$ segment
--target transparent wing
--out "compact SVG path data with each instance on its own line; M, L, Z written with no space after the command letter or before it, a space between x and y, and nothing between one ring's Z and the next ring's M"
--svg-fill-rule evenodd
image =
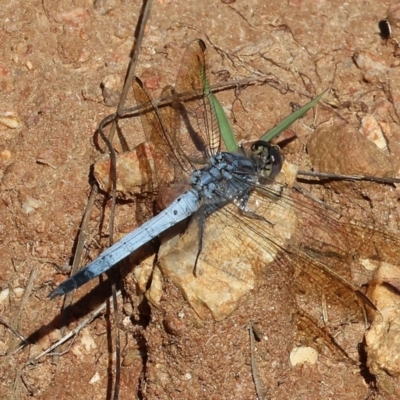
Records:
M199 279L206 281L210 291L224 292L220 303L231 301L235 291L244 294L261 282L265 274L288 276L300 315L305 317L299 318L299 326L303 329L308 320L313 321L315 326L308 326L309 332L316 332L315 327L327 331L328 347L336 344L331 333L333 328L358 321L365 321L365 306L373 308L372 304L351 281L350 266L356 262L365 259L382 260L399 266L400 258L399 248L400 239L385 232L384 227L375 227L338 217L317 204L288 189L266 187L261 190L254 191L248 203L248 210L259 217L241 212L236 205L230 204L211 215L205 223L202 249L197 266ZM166 270L175 268L180 263L179 275L186 276L181 283L188 299L193 297L192 281L186 287L184 281L192 272L197 249L195 245L198 240L197 224L193 223L173 251L163 257L162 264ZM328 323L322 319L324 302L328 311ZM196 301L205 303L214 312L204 296ZM340 349L337 354L344 354ZM168 268L168 261L172 262Z
M210 157L220 150L221 138L219 127L212 99L210 96L208 69L206 59L206 48L205 43L201 40L195 40L188 45L184 54L175 85L176 95L175 110L176 108L176 126L175 133L177 142L186 156L188 160L195 164L205 164Z
M143 110L140 114L141 121L146 139L150 146L157 179L158 203L161 208L165 208L181 193L187 188L188 175L192 170L186 159L181 156L171 133L175 111L168 105L158 109L154 104L139 78L135 78L133 82L133 90L135 98L138 104L143 105ZM171 96L171 87L166 87L162 94L162 98ZM143 164L150 161L142 160Z

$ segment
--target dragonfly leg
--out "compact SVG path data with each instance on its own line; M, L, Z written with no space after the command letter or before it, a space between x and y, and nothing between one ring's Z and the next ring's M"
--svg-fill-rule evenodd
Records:
M255 212L252 211L247 208L247 204L251 194L251 190L247 190L241 197L235 200L235 204L239 207L243 214L253 219L260 220L264 222L266 222L272 226L274 226L274 224L266 219Z
M198 277L197 265L203 246L203 239L205 227L206 219L206 217L207 216L203 215L199 218L198 222L199 226L199 244L193 269L193 276Z

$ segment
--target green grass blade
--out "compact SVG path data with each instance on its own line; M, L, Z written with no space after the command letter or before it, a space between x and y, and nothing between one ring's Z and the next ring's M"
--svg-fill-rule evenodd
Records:
M232 129L227 118L222 106L218 100L211 91L209 81L207 75L206 70L204 66L200 66L200 73L201 79L203 83L203 91L209 102L212 110L215 112L221 135L226 147L228 152L237 152L238 148L236 140Z
M316 105L323 96L327 90L327 89L311 101L302 107L285 118L275 127L269 131L264 134L260 140L263 140L269 142L280 134L296 121L296 120L300 118L310 109Z
M238 150L238 146L232 129L224 111L222 106L218 100L211 91L208 96L210 101L216 114L217 119L222 137L228 152L236 153Z
M206 70L204 66L200 66L200 74L203 85L203 90L204 94L209 102L212 110L215 112L221 135L226 147L228 152L237 152L238 148L233 132L222 106L218 100L211 91L209 81L207 75Z

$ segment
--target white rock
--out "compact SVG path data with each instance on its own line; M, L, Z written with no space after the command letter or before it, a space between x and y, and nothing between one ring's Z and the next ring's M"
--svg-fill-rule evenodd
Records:
M293 349L290 354L290 362L292 366L299 365L306 363L313 365L317 362L318 358L318 353L314 348L310 347L301 346Z
M381 150L386 151L387 149L387 144L381 128L373 115L366 115L362 120L360 129L360 133L361 133L370 140Z

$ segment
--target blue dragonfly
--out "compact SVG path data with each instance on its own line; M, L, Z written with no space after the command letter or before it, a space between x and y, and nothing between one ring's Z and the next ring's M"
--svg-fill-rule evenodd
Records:
M350 281L348 265L356 258L378 260L399 265L400 255L397 249L400 241L380 227L346 219L293 191L287 184L276 181L283 164L283 156L279 148L270 144L271 134L245 147L238 147L227 139L222 140L220 118L217 113L220 106L211 92L208 79L205 42L195 39L186 49L178 74L175 86L165 88L162 97L171 97L172 103L156 108L138 77L132 85L137 103L142 104L141 119L147 141L151 143L159 191L158 202L164 210L113 245L92 262L62 283L49 294L51 299L76 289L103 273L147 243L188 218L194 228L196 240L191 257L194 276L201 273L201 264L205 262L240 280L247 280L242 274L242 262L222 261L209 243L220 237L228 250L239 249L241 259L250 261L257 274L265 273L267 264L276 270L287 270L291 273L296 301L304 311L298 313L297 324L308 332L320 329L312 310L306 304L320 304L322 299L328 304L333 315L338 315L337 324L363 320L365 316L365 307L376 311L376 307L361 290ZM344 354L333 338L329 336L330 348L337 353Z
M261 176L271 180L279 173L282 163L282 157L278 148L265 141L255 142L250 151L233 153L221 151L221 137L219 125L215 110L215 99L208 88L205 52L205 44L201 39L190 43L185 53L175 86L165 88L162 97L170 95L173 99L172 106L159 109L152 103L140 80L137 77L132 85L137 102L146 104L141 117L147 139L152 145L155 168L160 189L160 204L169 206L163 211L105 251L95 260L80 271L62 283L48 295L51 299L74 290L108 270L120 261L168 229L198 212L202 216L199 228L203 229L207 217L230 203L235 203L245 213L249 213L245 207L253 186L257 184ZM188 189L169 205L168 186ZM200 237L198 256L200 256L202 235ZM171 184L171 170L175 174Z

